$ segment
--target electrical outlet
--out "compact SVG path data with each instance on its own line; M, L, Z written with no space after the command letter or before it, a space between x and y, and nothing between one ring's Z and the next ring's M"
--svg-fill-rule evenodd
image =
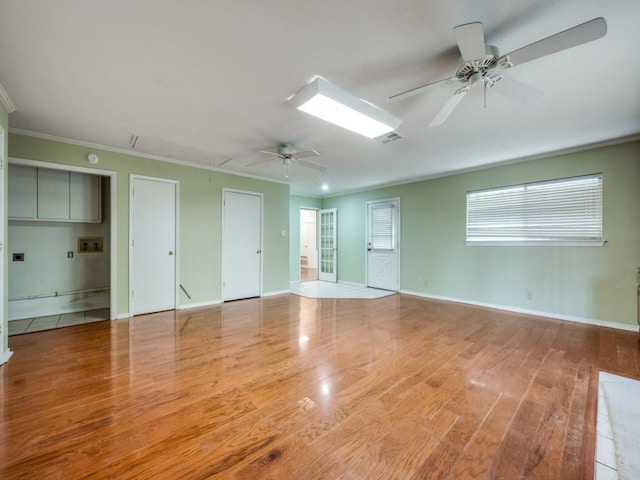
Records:
M25 254L23 253L13 253L12 258L14 262L18 261L23 262L25 258Z
M67 258L71 258L70 259L74 257L74 252L72 251L68 251L67 254Z

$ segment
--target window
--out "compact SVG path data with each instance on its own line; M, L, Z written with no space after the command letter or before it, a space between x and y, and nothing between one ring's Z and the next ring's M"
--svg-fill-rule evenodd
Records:
M487 244L540 245L603 245L602 232L602 174L591 175L467 192L467 245Z
M375 250L394 250L395 246L394 211L394 205L390 203L384 203L369 206L370 214L370 230L369 247Z

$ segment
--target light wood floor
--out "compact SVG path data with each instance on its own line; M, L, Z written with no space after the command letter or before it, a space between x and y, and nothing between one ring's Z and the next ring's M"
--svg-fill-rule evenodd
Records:
M1 370L0 473L2 479L383 479L592 479L598 369L640 379L640 357L637 334L400 295L375 300L317 299L285 295L229 303L204 309L160 313L127 320L108 321L10 337L13 358Z

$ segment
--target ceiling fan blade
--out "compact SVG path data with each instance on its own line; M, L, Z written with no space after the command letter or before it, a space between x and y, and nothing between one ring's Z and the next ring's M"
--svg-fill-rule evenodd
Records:
M319 163L308 160L298 159L297 162L301 165L315 169L321 172L327 171L327 167Z
M471 23L463 24L453 28L454 37L458 45L462 57L465 62L469 62L480 59L485 57L485 43L483 30L483 26L481 22L475 22Z
M304 151L299 151L295 153L295 157L299 158L297 159L312 157L317 157L321 155L316 151L314 150L306 150Z
M538 41L511 52L501 57L501 60L506 58L510 66L516 66L529 61L580 45L603 37L607 32L607 25L604 18L599 17Z
M388 97L387 102L392 103L424 92L430 87L442 83L450 83L458 79L455 77L450 77L445 79L444 79L433 82L404 92Z
M275 160L279 159L280 158L276 156L273 157L268 159L264 159L245 165L248 167L257 165L269 162Z
M539 90L510 76L511 77L506 77L494 88L490 91L496 93L508 99L517 103L526 103L541 98L544 94Z
M281 157L281 154L277 152L273 152L264 150L259 150L259 153L261 153L274 156L275 157Z
M453 94L434 118L429 125L429 127L434 127L442 125L447 119L468 92L469 92L470 88L469 86L462 88L458 90Z

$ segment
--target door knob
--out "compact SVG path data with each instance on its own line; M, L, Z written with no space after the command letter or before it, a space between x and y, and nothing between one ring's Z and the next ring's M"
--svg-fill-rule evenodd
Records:
M174 251L172 250L171 250L167 253L171 256L172 255L174 255Z

